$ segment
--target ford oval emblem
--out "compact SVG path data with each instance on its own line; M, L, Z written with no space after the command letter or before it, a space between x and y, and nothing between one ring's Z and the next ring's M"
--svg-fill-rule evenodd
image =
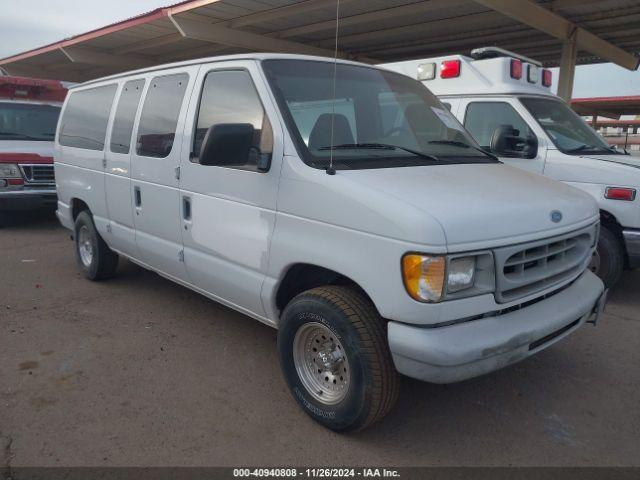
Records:
M559 223L562 219L562 213L558 210L553 210L550 215L552 222L557 223Z

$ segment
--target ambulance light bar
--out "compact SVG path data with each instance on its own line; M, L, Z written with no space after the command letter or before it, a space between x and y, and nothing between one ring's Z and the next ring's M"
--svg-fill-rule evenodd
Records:
M510 74L511 78L515 79L519 79L518 80L522 78L522 61L519 59L511 59L510 66Z
M552 72L547 69L543 69L540 63L525 57L518 56L518 58L511 58L509 73L511 78L515 80L521 80L525 73L524 64L526 61L526 82L533 84L538 84L541 75L541 85L548 88L552 86ZM448 79L461 77L462 63L460 59L450 59L442 61L439 67L439 77L442 79ZM422 81L435 80L438 74L438 65L434 62L420 64L417 69L417 80ZM483 50L485 54L488 49L478 49L473 51ZM498 58L497 54L495 57L483 57L486 58ZM510 53L505 50L497 49L503 52Z
M67 92L67 88L58 80L37 79L25 77L0 75L0 98L17 99L22 99L63 102Z

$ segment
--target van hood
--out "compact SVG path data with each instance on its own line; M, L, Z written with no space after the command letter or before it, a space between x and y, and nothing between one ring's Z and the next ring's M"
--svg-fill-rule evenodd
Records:
M53 163L54 145L53 141L34 141L12 140L2 140L0 143L0 163Z
M640 168L640 157L636 157L631 155L623 155L617 154L615 155L582 155L581 158L597 160L614 163L622 165L626 165L637 168Z
M451 165L346 171L340 171L337 175L348 175L350 181L410 205L420 214L434 218L442 227L448 248L455 251L469 248L482 248L540 238L583 226L598 217L598 206L591 196L571 186L503 164L460 164Z

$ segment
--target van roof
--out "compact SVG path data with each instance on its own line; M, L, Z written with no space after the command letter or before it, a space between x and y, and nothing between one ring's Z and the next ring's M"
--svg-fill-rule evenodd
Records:
M245 54L239 54L207 57L159 65L120 73L91 80L86 82L73 85L69 89L71 90L93 84L146 73L156 71L198 64L237 60L251 60L284 59L320 61L329 61L334 62L333 58L327 57L293 54L271 53L249 53ZM374 65L337 58L337 62L343 64L350 64L382 69Z
M542 84L543 69L537 63L529 62L525 58L505 55L488 58L475 59L462 55L450 55L439 57L384 64L379 66L410 76L417 80L419 66L423 68L428 65L435 70L435 78L421 81L437 96L483 95L491 94L496 95L529 94L555 96L550 89ZM460 68L459 75L453 78L442 78L438 73L444 61L460 61ZM520 79L511 78L511 59L520 60L522 67L522 75ZM535 80L531 81L527 78L530 67L536 75Z

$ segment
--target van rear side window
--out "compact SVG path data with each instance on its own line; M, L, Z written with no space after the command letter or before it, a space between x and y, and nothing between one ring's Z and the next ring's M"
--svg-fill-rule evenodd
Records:
M171 152L174 141L179 114L188 81L188 75L185 73L156 77L152 79L147 92L138 128L137 143L137 154L142 156L162 158L167 157Z
M144 79L139 79L126 82L123 87L118 104L115 117L113 124L110 142L110 150L115 153L129 154L132 134L135 116L144 85Z
M102 151L103 151L108 120L117 86L113 84L79 91L71 93L62 117L59 138L60 145Z

